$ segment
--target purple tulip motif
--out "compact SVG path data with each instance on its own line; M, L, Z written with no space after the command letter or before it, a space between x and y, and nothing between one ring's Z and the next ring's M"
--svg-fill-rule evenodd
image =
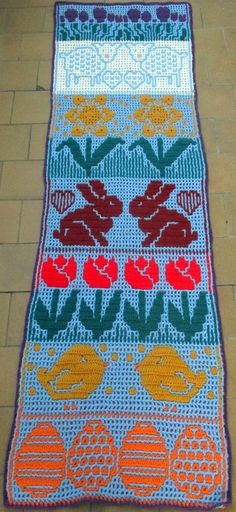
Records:
M151 16L150 12L146 11L144 11L141 16L142 20L145 22L149 22L151 20Z
M73 9L67 9L65 12L65 18L71 23L75 21L78 17L78 13L77 10Z
M104 8L96 7L98 8L94 8L93 13L94 17L98 23L103 23L105 21L107 14L105 9Z
M157 18L162 22L167 22L170 16L170 11L168 7L158 7L156 13L157 11Z
M115 17L115 21L118 23L122 22L123 18L122 15L116 15Z
M180 13L179 17L179 21L183 21L182 22L186 21L186 15L181 15Z
M63 22L65 21L65 17L61 15L60 17L60 21Z
M107 16L108 21L113 22L115 19L115 15L113 13L109 13Z
M140 15L141 15L139 10L137 9L129 9L129 11L127 13L128 17L132 22L136 23L140 19Z
M88 21L88 16L87 12L83 11L79 13L79 19L81 22L85 22Z
M171 14L171 20L173 21L177 21L178 17L178 13L176 12L172 13Z

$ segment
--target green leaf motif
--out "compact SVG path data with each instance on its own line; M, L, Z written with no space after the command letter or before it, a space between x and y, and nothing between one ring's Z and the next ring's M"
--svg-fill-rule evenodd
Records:
M58 145L56 151L58 152L64 148L64 147L68 147L76 163L80 165L86 172L88 177L90 176L92 168L98 165L118 144L124 144L125 142L122 138L118 137L109 137L98 146L92 154L91 148L92 144L92 139L88 137L86 141L85 157L83 154L81 149L80 144L70 137L65 141Z
M197 142L190 138L181 138L177 139L167 151L163 154L163 139L158 137L157 141L158 149L158 154L156 154L150 142L142 137L136 141L129 146L129 150L133 150L137 147L141 147L145 155L148 160L156 169L160 171L160 176L164 178L165 172L165 168L171 166L174 161L187 149L190 144L195 145Z
M151 332L157 330L159 324L164 310L164 292L157 293L155 299L154 299L148 315L146 311L146 297L144 291L139 291L139 295L138 312L136 310L129 302L126 298L124 305L124 319L127 324L133 331L137 331L139 335L140 340L144 340Z
M77 297L77 290L72 290L70 295L66 300L64 305L63 305L59 314L57 314L60 291L59 289L55 289L52 294L52 298L50 312L40 298L38 300L36 305L35 314L35 319L39 325L41 329L46 330L48 334L48 339L52 339L59 331L66 329L76 309Z
M85 328L92 331L94 339L98 339L106 330L111 330L116 317L120 310L121 295L121 291L115 291L113 295L110 299L109 303L105 311L104 315L101 314L102 308L102 290L96 290L95 296L95 300L94 311L88 306L82 297L79 314L79 318Z
M178 332L182 332L185 337L185 341L189 341L193 338L196 333L202 331L208 312L206 297L206 293L200 291L193 310L192 317L190 314L190 310L189 305L188 296L187 292L182 292L181 296L182 306L182 312L176 306L169 301L168 306L168 317L171 324L175 327Z

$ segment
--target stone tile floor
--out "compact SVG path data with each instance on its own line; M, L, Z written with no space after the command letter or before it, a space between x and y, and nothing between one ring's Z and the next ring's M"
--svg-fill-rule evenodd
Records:
M49 113L53 18L52 16L54 0L0 0L0 214L1 220L0 249L1 255L0 278L0 426L0 474L4 472L5 451L12 421L16 382L17 368L25 314L31 283L39 234L43 193L43 165L46 131ZM196 70L200 118L206 147L209 170L210 211L214 240L213 249L228 371L228 412L232 451L236 453L236 269L235 261L236 245L236 6L236 0L192 0L196 51ZM116 507L85 504L71 509L81 512L132 512L145 510L132 507ZM227 508L227 512L236 512L236 469L233 464L233 504ZM1 512L8 510L0 503ZM58 508L61 512L66 509Z

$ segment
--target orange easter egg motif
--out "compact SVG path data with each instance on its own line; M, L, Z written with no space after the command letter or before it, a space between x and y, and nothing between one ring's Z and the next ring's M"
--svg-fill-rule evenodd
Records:
M82 488L86 491L95 492L102 486L107 486L110 481L116 472L116 462L117 454L112 437L101 421L91 421L86 423L82 431L78 433L68 454L68 476L73 484L77 488Z
M55 492L65 477L66 454L63 441L55 427L49 422L37 423L35 428L28 434L22 442L19 450L17 451L14 472L15 481L22 491L29 493L31 497L42 499Z
M151 422L137 422L135 426L124 437L122 446L120 451L119 466L119 473L122 480L127 489L131 489L136 496L149 496L160 488L168 477L168 451L165 446L165 441L154 427Z
M171 478L180 491L185 492L188 498L201 499L206 495L211 495L217 488L221 481L221 454L217 452L216 445L205 431L199 426L194 425L186 427L175 443L175 447L171 454Z

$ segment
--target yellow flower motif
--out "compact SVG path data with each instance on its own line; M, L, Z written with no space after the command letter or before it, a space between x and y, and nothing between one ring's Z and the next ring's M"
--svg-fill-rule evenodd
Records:
M143 105L134 112L134 118L139 121L143 123L142 130L143 135L147 137L151 137L156 135L159 133L165 135L169 137L175 137L177 134L177 130L174 124L175 123L180 120L183 115L179 110L172 106L174 100L173 96L164 96L160 98L154 98L151 96L140 96L140 103Z
M73 102L75 107L66 112L65 116L69 121L75 125L72 129L72 135L77 136L82 136L86 134L93 134L99 137L106 136L108 131L105 123L109 122L115 115L115 113L105 106L108 98L104 95L98 95L92 98L87 98L83 96L73 96Z

